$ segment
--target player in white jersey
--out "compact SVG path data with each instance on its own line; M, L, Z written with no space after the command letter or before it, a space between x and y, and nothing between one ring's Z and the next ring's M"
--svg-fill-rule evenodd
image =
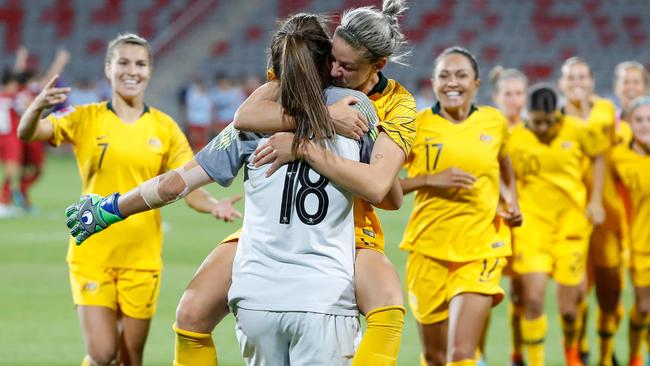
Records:
M231 183L241 166L246 165L245 188L248 196L241 242L235 262L229 304L237 312L238 332L244 357L250 365L345 365L350 364L359 330L353 284L354 254L354 234L352 214L352 195L314 172L303 162L295 162L284 167L285 174L265 178L265 170L247 163L261 140L261 135L240 132L229 126L197 155L195 159L181 168L153 179L120 197L117 193L108 197L86 197L68 210L68 225L79 243L94 233L102 230L119 218L172 203L198 187L213 181L225 186ZM323 99L323 86L329 84L327 66L330 49L329 39L319 16L300 14L289 19L274 38L272 50L273 67L280 84L279 98L287 114L299 122L294 148L299 149L303 143L310 140L322 143L348 159L368 162L373 140L367 135L359 142L336 136ZM325 93L328 103L352 94L360 102L356 105L371 123L378 120L372 104L364 94L353 90L330 88Z

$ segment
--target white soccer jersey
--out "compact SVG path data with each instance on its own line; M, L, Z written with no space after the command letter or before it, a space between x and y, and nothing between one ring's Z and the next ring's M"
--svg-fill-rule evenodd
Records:
M265 177L268 166L257 168L247 162L245 169L245 204L243 228L234 262L229 300L231 308L239 307L252 310L287 311L301 311L340 315L358 315L354 292L354 248L353 195L330 182L327 178L319 175L304 162L296 161L282 167L270 177ZM235 144L241 151L235 155L249 159L251 151L266 139L259 140L259 135L232 133L230 138L214 141L197 155L197 160L216 182L228 184L237 171L224 169L224 157L230 161L230 166L237 166L237 161L232 154L215 154L208 151L231 150ZM372 143L367 135L363 143L338 136L327 146L337 154L351 160L367 162ZM351 94L360 100L357 106L374 126L378 121L373 105L364 94L350 89L331 88L326 91L328 104Z

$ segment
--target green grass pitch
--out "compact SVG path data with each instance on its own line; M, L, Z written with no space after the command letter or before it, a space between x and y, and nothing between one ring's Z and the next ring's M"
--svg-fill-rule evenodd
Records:
M34 215L11 219L0 220L0 355L0 365L79 365L85 350L71 298L65 260L68 237L64 221L64 208L78 198L80 187L78 173L74 160L66 154L50 154L43 178L33 189L33 200L38 210ZM173 333L171 327L174 320L175 308L184 288L203 259L220 239L236 229L241 223L226 224L194 212L181 202L163 209L163 217L168 227L164 242L164 271L157 313L153 320L146 348L144 361L146 365L170 365L173 358ZM487 353L488 365L506 365L509 357L510 332L507 322L507 306L504 302L493 310L488 340ZM394 212L380 212L387 239L387 254L403 277L406 254L397 248L412 205L412 196L408 196L401 210ZM217 328L213 334L222 366L243 365L234 333L234 319L230 315ZM549 330L546 353L548 365L563 365L563 355L553 287L549 286L546 306L549 319ZM399 362L400 366L419 366L420 345L414 319L407 314ZM616 349L620 361L627 362L627 316L616 338ZM241 181L236 181L230 189L224 189L214 184L208 188L217 198L242 193ZM592 352L592 364L596 364L597 348L594 321L593 293L589 331ZM624 299L627 309L632 301L631 287L627 284Z

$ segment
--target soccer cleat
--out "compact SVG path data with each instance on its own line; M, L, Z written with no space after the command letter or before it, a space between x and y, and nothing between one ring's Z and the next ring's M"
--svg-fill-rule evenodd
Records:
M579 354L579 358L581 361L583 365L589 365L589 360L590 356L589 351L580 351Z
M522 355L520 354L513 354L511 357L511 366L526 366L526 364Z
M487 363L484 357L481 357L477 360L476 365L477 366L487 366Z
M82 196L77 204L70 205L66 210L66 225L78 246L90 236L105 229L112 224L123 220L124 218L119 211L117 205L117 201L119 193L114 194L104 197L94 194L86 195Z
M631 357L629 362L629 366L643 366L643 361L641 357L637 355L638 356L633 356Z

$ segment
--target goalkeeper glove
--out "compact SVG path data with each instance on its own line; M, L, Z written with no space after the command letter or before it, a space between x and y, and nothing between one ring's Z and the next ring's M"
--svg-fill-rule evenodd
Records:
M103 230L112 224L123 220L124 218L117 206L117 200L120 193L114 193L106 197L95 194L83 195L77 203L69 206L66 210L67 219L66 224L70 231L70 233L75 239L78 246L90 236Z

